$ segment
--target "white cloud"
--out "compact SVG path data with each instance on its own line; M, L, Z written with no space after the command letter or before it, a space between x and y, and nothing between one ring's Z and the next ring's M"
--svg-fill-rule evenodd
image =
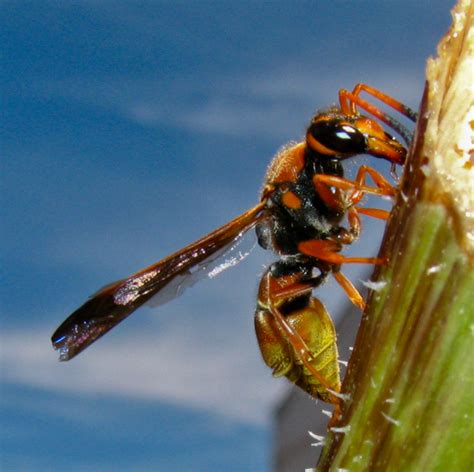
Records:
M341 69L327 70L324 78L313 64L300 62L289 58L286 67L277 66L263 74L258 72L248 73L240 77L223 75L209 80L196 80L191 85L188 79L176 79L171 82L160 79L138 78L116 79L118 78L80 80L70 79L44 84L38 83L24 92L52 96L58 96L93 107L106 109L143 126L165 125L180 128L186 131L212 133L235 136L266 136L283 139L280 144L292 137L297 140L304 130L306 122L314 111L338 103L337 93L339 88L352 88L357 82L364 81L416 108L421 97L423 82L421 71L391 70L387 68L374 70L373 64L341 65Z
M228 335L225 344L213 342L211 334L206 338L192 331L182 332L177 326L162 330L160 334L147 332L135 333L128 331L126 336L119 339L113 337L101 346L96 346L70 362L59 363L49 343L49 333L38 330L4 332L2 338L2 377L6 382L60 392L68 392L81 395L95 395L116 396L159 401L220 415L229 419L251 424L264 424L268 419L272 407L285 388L284 382L273 380L268 369L264 368L254 340L252 347L241 348L244 340Z
M258 75L228 78L222 77L217 87L204 88L197 83L196 90L190 90L188 82L181 88L178 82L173 83L173 87L177 93L166 99L167 94L157 89L152 96L133 97L122 109L123 114L143 125L150 126L165 124L179 127L189 131L213 133L236 136L266 136L298 139L311 115L317 109L338 103L338 87L352 88L357 82L377 76L377 82L371 84L409 104L416 107L421 97L421 87L423 83L411 73L385 70L370 74L365 68L362 75L359 68L351 73L351 70L335 70L333 77L321 77L309 67L299 66L277 69L262 76ZM186 102L186 97L190 98L198 93L206 98L198 103ZM334 77L344 77L344 82L339 84L335 83Z

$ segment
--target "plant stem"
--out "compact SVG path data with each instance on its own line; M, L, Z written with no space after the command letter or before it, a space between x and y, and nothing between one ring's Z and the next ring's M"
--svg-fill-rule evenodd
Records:
M346 432L329 432L317 470L384 471L473 471L474 459L474 364L473 360L474 310L474 175L473 153L474 93L472 82L474 58L473 6L469 0L460 0L453 13L454 24L438 48L439 57L428 64L427 83L414 143L400 188L400 194L388 225L380 255L390 259L390 265L376 269L373 280L386 283L380 291L371 292L342 389L350 398L344 405L340 425Z

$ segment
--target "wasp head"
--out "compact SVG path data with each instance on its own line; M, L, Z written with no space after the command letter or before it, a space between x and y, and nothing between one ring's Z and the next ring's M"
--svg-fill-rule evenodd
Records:
M309 148L319 154L327 155L334 158L344 159L359 154L368 154L385 159L395 164L404 164L407 150L399 141L385 131L379 123L367 117L360 115L349 116L338 113L323 113L315 116L312 120L306 134L306 143Z

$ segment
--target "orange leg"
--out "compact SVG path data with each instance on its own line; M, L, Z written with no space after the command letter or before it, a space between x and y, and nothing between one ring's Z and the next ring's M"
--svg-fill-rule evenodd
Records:
M350 228L346 230L342 227L340 233L334 237L336 241L343 244L350 244L359 237L361 228L360 221L357 210L353 207L352 196L348 198L347 193L343 189L336 187L334 194L331 190L331 185L328 184L327 176L323 174L314 175L313 181L316 192L328 207L334 210L342 212L347 211ZM336 177L338 185L341 179ZM346 186L346 181L341 184Z
M392 195L396 195L396 188L392 186L388 180L384 176L374 169L366 165L362 165L359 169L356 176L355 182L357 186L364 187L366 182L366 177L368 173L376 185L376 187L385 191ZM351 204L353 205L359 202L363 197L363 192L356 190L351 196Z
M343 190L354 190L349 199L349 205L357 204L363 197L365 193L369 193L384 196L396 196L396 188L392 186L388 180L376 170L363 164L358 171L355 181L332 175L322 174L317 174L313 176L313 183L318 194L330 207L335 207L337 202L342 209L347 208L347 200L345 208L341 203L344 199L339 195L335 197L328 187L332 187ZM367 173L369 174L377 187L369 187L365 185Z
M389 218L390 212L389 212L385 210L375 208L371 208L357 207L358 208L353 208L355 209L357 213L364 214L364 215L383 220L387 220Z
M352 303L358 307L363 311L365 308L365 302L362 296L349 279L348 279L339 271L332 272L335 279L343 289L346 293Z
M357 238L358 237L360 233L361 229L361 221L360 223L359 213L356 207L351 207L350 209L349 207L347 214L350 227L351 233L355 234Z
M299 283L294 283L296 284L289 285L285 287L279 288L275 290L272 290L272 299L276 302L290 298L294 298L305 294L312 291L315 285Z
M371 176L377 187L390 193L397 191L381 174L371 167L363 165L359 169L356 178L357 185L364 188L367 174ZM390 214L389 212L381 209L358 207L352 206L348 212L348 217L351 228L355 225L358 218L358 214L364 214L378 219L387 220ZM355 190L350 197L351 205L355 205L360 202L364 195L364 192L360 190ZM360 220L358 224L360 228Z
M354 206L348 209L347 214L349 225L349 229L341 228L339 233L329 239L336 241L345 245L352 244L355 240L359 238L361 230L360 214L361 214L382 220L387 220L391 213L383 209L358 207Z
M392 97L381 92L381 91L363 83L359 83L354 87L353 94L358 95L363 91L364 91L368 94L373 96L379 100L405 116L414 122L417 120L417 113L402 103L396 100Z
M347 212L347 214L349 225L349 230L341 227L339 233L332 238L331 239L340 243L346 245L350 244L359 238L361 230L361 224L358 212L355 207L350 207Z
M382 111L381 109L360 97L360 93L363 91L374 97L415 122L417 118L417 114L408 107L382 92L363 83L358 83L351 92L342 88L339 92L339 99L342 113L353 115L357 114L357 106L366 111L386 124L400 134L409 145L412 139L412 133L407 130L402 124Z
M370 95L371 95L408 118L413 121L416 121L416 113L408 107L402 103L377 89L366 84L359 83L353 88L352 93L344 89L339 92L339 100L341 104L341 110L345 113L349 112L353 114L357 113L357 105L383 121L385 121L376 113L372 112L372 105L370 105L370 110L359 102L366 104L367 102L360 98L360 93L365 92Z
M341 106L341 110L344 114L353 115L357 114L356 106L358 106L370 114L374 116L392 128L394 127L394 119L390 117L379 108L356 95L344 89L339 91L339 98Z
M327 206L338 211L347 211L349 224L349 230L342 230L335 238L336 241L343 244L350 244L359 237L361 228L359 214L364 214L376 218L386 220L389 216L389 212L380 209L355 207L355 205L361 201L365 193L370 193L385 196L395 196L396 190L384 176L369 166L364 165L359 168L355 181L348 180L340 177L323 174L316 174L313 178L313 183L317 193ZM369 187L365 185L367 175L369 175L375 183L377 187ZM346 191L348 190L353 190L349 195ZM335 188L335 192L331 191L331 187Z
M379 265L386 263L386 259L371 257L347 257L337 253L340 249L341 245L335 241L327 240L311 240L302 242L298 246L298 250L302 253L336 265L341 265L345 263L365 263ZM347 279L336 267L332 273L336 280L346 293L351 302L362 310L365 310L365 302L362 296L349 279Z
M357 196L350 198L352 204L357 203L362 199L363 193L367 193L384 196L396 196L396 189L391 186L390 188L370 187L364 185L360 185L356 182L341 177L323 174L317 174L312 178L316 188L322 183L326 184L326 186L331 186L346 190L353 190ZM360 192L362 195L359 196Z
M299 252L336 265L340 265L346 263L363 263L379 265L386 263L385 259L373 257L346 257L339 253L341 249L341 244L331 240L310 240L301 242L298 246Z
M316 179L317 175L326 175L324 174L318 174L313 177L313 183L317 194L324 202L326 206L336 211L345 211L347 207L347 203L346 201L344 192L341 192L342 189L336 187L336 191L333 193L331 190L331 185L329 185L322 179Z

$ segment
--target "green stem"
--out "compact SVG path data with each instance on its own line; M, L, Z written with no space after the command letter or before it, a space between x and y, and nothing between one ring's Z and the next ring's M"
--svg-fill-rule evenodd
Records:
M440 59L431 62L428 69L428 83L417 126L417 138L405 170L399 197L388 226L380 254L390 259L389 265L377 269L372 280L386 283L381 290L371 292L342 389L350 398L345 402L339 427L346 432L329 432L317 470L384 471L468 471L474 469L474 343L474 224L473 165L469 148L464 150L459 143L472 142L472 120L468 103L474 103L471 75L463 60L473 61L472 4L467 0L459 0L452 30L439 46Z

